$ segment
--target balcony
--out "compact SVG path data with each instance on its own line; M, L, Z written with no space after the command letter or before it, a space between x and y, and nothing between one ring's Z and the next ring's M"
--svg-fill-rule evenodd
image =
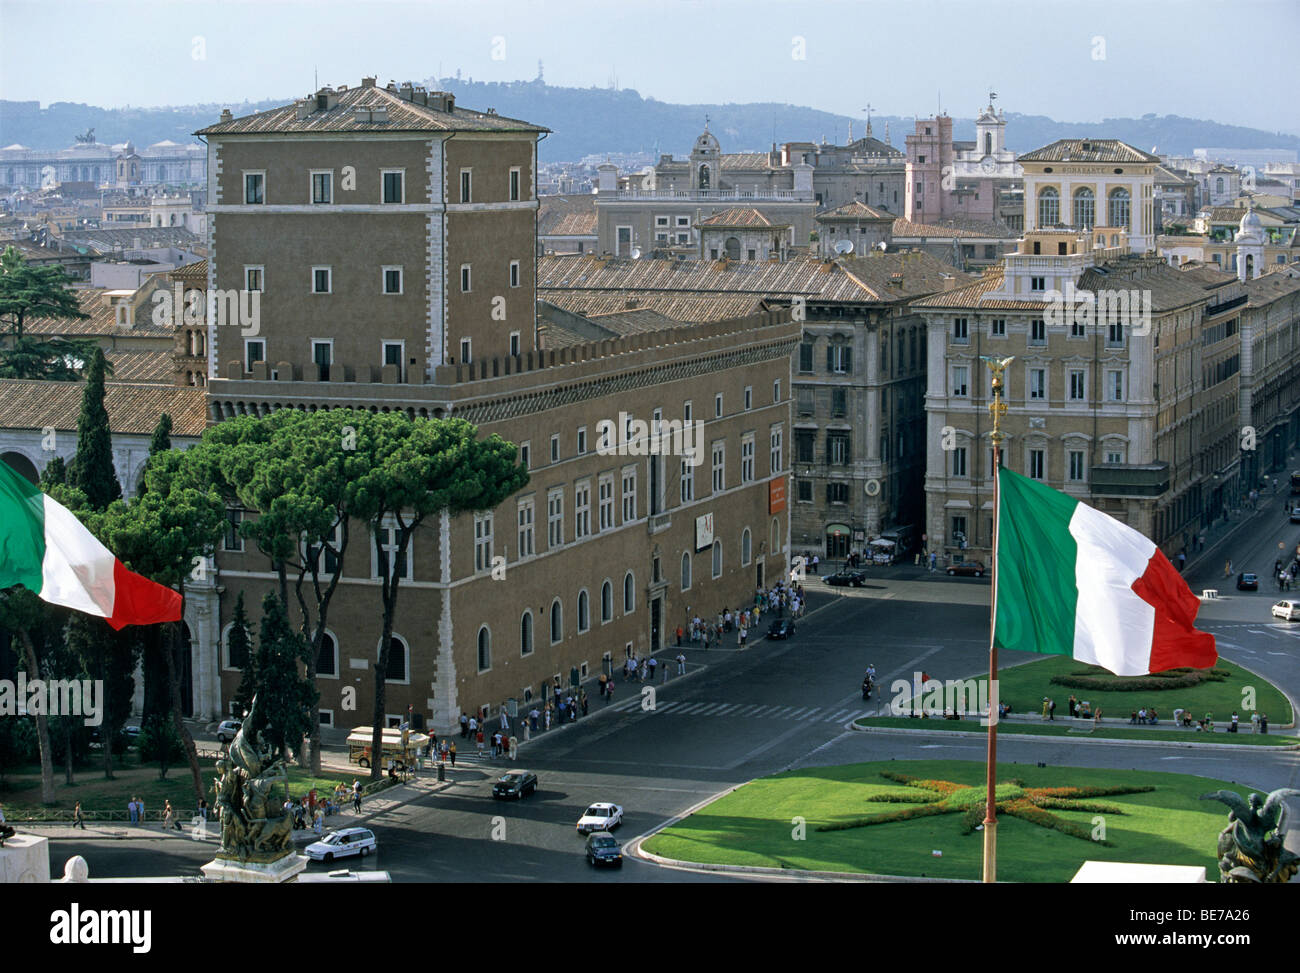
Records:
M1161 463L1133 465L1125 464L1106 464L1093 466L1090 471L1090 489L1092 496L1157 498L1167 492L1170 484L1169 463Z

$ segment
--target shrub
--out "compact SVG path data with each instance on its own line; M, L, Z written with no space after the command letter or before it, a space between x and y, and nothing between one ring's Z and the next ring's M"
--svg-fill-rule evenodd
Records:
M1228 670L1220 668L1201 670L1183 667L1156 674L1124 677L1114 676L1094 666L1051 677L1050 683L1072 689L1119 692L1157 692L1169 690L1191 688L1209 681L1226 681L1232 676Z

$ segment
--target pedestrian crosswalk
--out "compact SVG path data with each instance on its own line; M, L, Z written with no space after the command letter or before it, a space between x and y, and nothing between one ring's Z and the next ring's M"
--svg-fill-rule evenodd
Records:
M870 712L853 708L784 706L779 704L754 704L680 700L656 701L652 710L647 704L645 711L660 714L700 717L718 717L730 719L749 719L778 720L811 723L844 723L870 714ZM610 709L622 713L629 713L642 709L642 699L638 697L614 704Z

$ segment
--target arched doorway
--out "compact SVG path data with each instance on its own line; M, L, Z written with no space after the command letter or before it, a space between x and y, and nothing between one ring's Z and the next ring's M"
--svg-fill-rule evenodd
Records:
M0 454L0 458L16 472L34 485L39 485L39 473L32 461L22 454L14 451L7 451Z
M826 559L830 560L848 558L850 538L850 532L847 525L834 523L827 525L825 537Z

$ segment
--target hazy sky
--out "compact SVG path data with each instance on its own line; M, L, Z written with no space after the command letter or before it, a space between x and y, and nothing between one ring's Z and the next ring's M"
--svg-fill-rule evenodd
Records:
M1293 76L1300 47L1300 3L1295 0L636 0L347 0L169 0L0 0L0 98L146 106L294 97L311 90L315 70L321 82L357 84L364 73L398 81L461 72L479 81L532 79L542 58L547 82L558 85L635 87L642 95L677 103L783 101L861 117L865 104L891 115L931 114L939 104L954 115L971 117L994 88L1004 109L1069 121L1097 121L1108 117L1177 114L1300 134L1300 116L1292 87L1277 80ZM1257 76L1237 74L1238 63Z

